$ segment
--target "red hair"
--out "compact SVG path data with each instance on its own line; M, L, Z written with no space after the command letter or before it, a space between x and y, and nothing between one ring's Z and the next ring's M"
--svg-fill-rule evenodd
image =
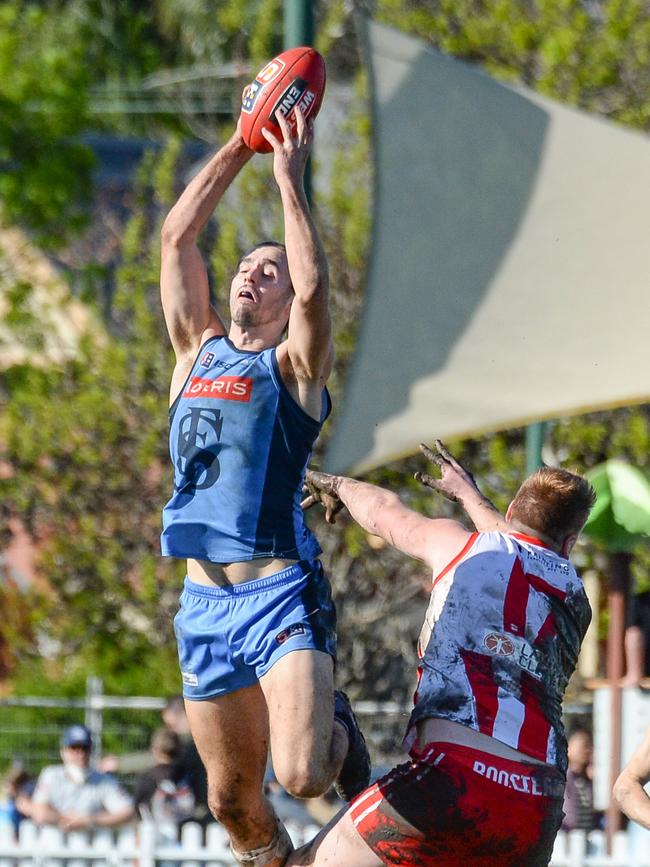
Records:
M595 491L585 478L560 468L542 467L524 481L511 504L510 515L530 528L558 542L570 535L579 533L587 519L596 499Z

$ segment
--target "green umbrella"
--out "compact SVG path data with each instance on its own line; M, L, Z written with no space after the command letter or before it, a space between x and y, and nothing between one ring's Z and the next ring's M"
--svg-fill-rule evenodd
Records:
M641 536L650 536L650 483L639 470L618 459L611 459L599 465L586 474L597 494L597 500L585 527L585 533L601 543L611 552L629 552L640 540Z
M585 528L585 533L601 544L609 554L609 566L605 572L610 618L607 641L607 675L612 693L611 724L612 746L610 760L610 773L613 781L620 771L622 718L622 701L619 683L624 671L624 649L625 609L631 581L630 563L632 550L643 537L650 536L650 484L639 470L620 460L612 459L598 465L586 475L597 493L597 499ZM607 813L608 844L610 848L613 835L621 826L621 815L615 802L611 797Z

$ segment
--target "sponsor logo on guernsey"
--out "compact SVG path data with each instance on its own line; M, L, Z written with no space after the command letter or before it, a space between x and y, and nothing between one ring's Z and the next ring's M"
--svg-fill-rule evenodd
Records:
M184 398L194 398L198 397L219 399L243 402L250 402L252 391L253 381L251 377L221 376L215 379L207 379L199 377L192 377L183 394Z
M506 635L495 632L490 632L484 636L484 645L493 654L501 656L511 656L514 652L514 645L511 639Z
M555 572L559 572L568 577L572 567L569 562L564 559L557 556L551 556L543 550L539 550L524 543L521 547L525 547L528 559L539 562L546 571ZM517 541L522 544L520 540Z
M198 686L198 678L196 674L188 672L183 672L182 670L181 674L183 683L192 686Z
M483 645L491 655L503 657L513 657L513 661L521 668L528 672L531 676L539 680L543 676L540 670L539 658L535 650L524 640L515 636L503 634L499 632L491 631L484 634Z
M213 352L206 351L202 357L200 361L200 365L204 367L210 367L214 360L215 356Z
M531 775L513 773L493 765L488 765L475 759L473 767L473 771L491 781L520 793L537 796L556 797L562 797L564 786L562 781L549 776L531 774Z
M305 634L305 626L301 623L294 623L287 627L275 636L276 641L280 646L291 638L297 635L301 635Z
M538 680L541 680L543 676L539 668L539 658L534 649L525 643L522 642L518 655L517 661L520 667L524 669L533 677Z

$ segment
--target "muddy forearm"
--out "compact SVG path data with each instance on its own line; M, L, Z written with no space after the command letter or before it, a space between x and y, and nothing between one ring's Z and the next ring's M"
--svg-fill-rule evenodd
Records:
M392 543L391 538L391 528L393 524L391 516L396 507L403 507L397 495L371 484L361 482L345 477L338 477L338 482L336 488L336 494L345 505L353 518L363 529L370 533L381 537Z
M473 523L479 532L485 532L496 531L505 532L511 529L509 523L489 500L476 488L457 500Z

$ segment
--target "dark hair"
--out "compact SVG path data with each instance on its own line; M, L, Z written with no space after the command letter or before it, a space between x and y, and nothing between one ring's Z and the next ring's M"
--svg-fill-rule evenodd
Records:
M255 250L262 247L273 247L281 249L286 255L286 248L285 244L274 240L265 240L256 244L252 247L245 253L241 256L240 261L243 259Z
M257 249L264 247L270 247L277 248L283 251L286 258L286 244L273 240L264 240L264 241L257 243L241 256L238 262L238 267L244 259ZM294 291L290 273L289 273L289 287L292 292Z
M579 533L587 519L596 498L595 491L586 479L580 476L559 468L543 467L527 478L519 489L511 505L511 516L520 521L530 528L539 532L557 542L561 542L566 536Z
M593 738L592 732L584 725L580 724L576 724L570 728L567 733L567 740L571 739L576 735L586 735L592 742Z
M31 782L31 775L22 767L18 766L10 769L5 778L5 784L9 787L18 792L29 783Z

